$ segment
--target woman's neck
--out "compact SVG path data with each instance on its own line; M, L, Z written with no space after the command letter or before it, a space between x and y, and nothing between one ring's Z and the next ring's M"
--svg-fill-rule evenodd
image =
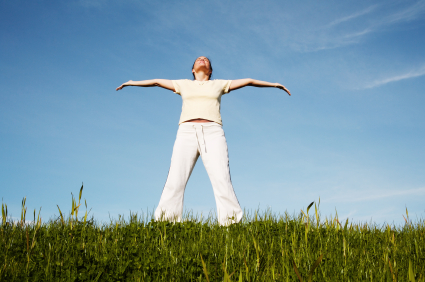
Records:
M196 72L194 73L195 77L195 80L200 81L208 81L209 79L209 74L206 74L202 71L198 71L200 72Z

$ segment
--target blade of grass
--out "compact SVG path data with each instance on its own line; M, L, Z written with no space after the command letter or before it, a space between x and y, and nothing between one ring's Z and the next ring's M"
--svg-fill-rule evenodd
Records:
M391 275L392 273L393 282L397 282L396 276L395 275L393 271L392 265L390 260L388 257L388 261L390 269Z
M312 280L312 278L314 271L319 265L323 257L323 254L321 254L318 258L314 264L311 269L308 277L308 281L311 282Z
M415 282L415 276L413 272L413 268L411 260L409 258L409 264L408 273L409 281L411 282Z
M300 282L304 282L303 281L297 267L296 266L294 259L293 261L292 259L293 267L298 278Z
M203 268L203 271L206 277L207 282L210 282L208 275L208 274L205 262L204 261L201 254L200 255L201 259Z
M58 205L57 206L59 211L62 224L65 225L64 218L62 213Z
M314 202L315 201L311 202L307 208L307 215L309 211L309 210L314 203Z

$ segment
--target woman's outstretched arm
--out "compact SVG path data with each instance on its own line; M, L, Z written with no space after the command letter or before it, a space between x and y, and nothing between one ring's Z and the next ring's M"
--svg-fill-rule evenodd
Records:
M116 88L117 91L127 86L151 87L158 86L172 91L175 92L175 89L173 84L171 80L163 79L151 79L153 80L133 81L131 80L127 82Z
M232 80L232 81L229 88L229 92L246 86L265 87L273 87L278 88L285 91L290 95L291 95L290 91L284 86L278 83L273 83L248 78L244 79Z

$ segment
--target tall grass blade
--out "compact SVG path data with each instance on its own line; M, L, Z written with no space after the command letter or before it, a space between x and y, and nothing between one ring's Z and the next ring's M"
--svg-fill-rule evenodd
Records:
M409 264L408 273L409 281L411 282L415 282L415 276L413 270L413 268L411 260L409 260Z
M230 277L227 272L226 267L226 256L225 254L224 259L222 265L223 270L224 274L224 276L223 281L226 282L230 282Z
M393 282L397 282L397 280L394 272L393 269L390 259L388 257L389 268L390 266L390 271L392 276Z
M26 214L27 208L25 206L26 201L26 197L24 197L22 201L21 219L21 226L23 226L26 220Z
M79 204L82 196L83 187L83 183L80 189L79 196Z
M201 259L203 268L203 271L206 277L207 282L210 282L208 275L208 273L205 262L204 261L201 254L200 255Z
M97 282L102 274L104 272L100 271L94 280L94 282Z
M319 228L320 222L320 221L318 213L318 208L316 204L315 205L315 209L316 223Z
M7 205L2 203L2 224L3 226L7 225L7 216L8 214Z
M255 250L256 252L257 259L256 270L259 271L260 265L260 250L261 252L259 245L258 245L256 240L255 239L253 235L252 237L253 241Z
M65 223L63 215L58 205L57 205L59 212L62 224L65 225Z
M298 268L297 268L294 260L292 260L293 266L293 267L298 278L300 282L303 282L303 280L298 270Z
M307 208L307 216L309 211L309 210L314 203L314 202L315 201L311 202Z
M319 265L323 257L323 254L321 254L316 261L312 267L309 273L308 280L310 282L312 281L312 278L314 271Z
M72 192L71 191L72 199L72 204L71 213L71 217L75 216L74 215L75 210L75 206L76 206L74 197Z

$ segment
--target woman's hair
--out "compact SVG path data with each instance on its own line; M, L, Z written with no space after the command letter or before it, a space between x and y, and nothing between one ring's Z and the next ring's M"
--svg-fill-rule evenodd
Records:
M208 59L210 67L210 70L211 72L209 76L209 79L211 79L212 74L213 70L212 66L211 61L208 57L204 57ZM192 70L193 70L195 64L197 59L199 58L197 58L193 64L192 66ZM196 79L195 76L195 75L192 71L192 73L194 80Z

